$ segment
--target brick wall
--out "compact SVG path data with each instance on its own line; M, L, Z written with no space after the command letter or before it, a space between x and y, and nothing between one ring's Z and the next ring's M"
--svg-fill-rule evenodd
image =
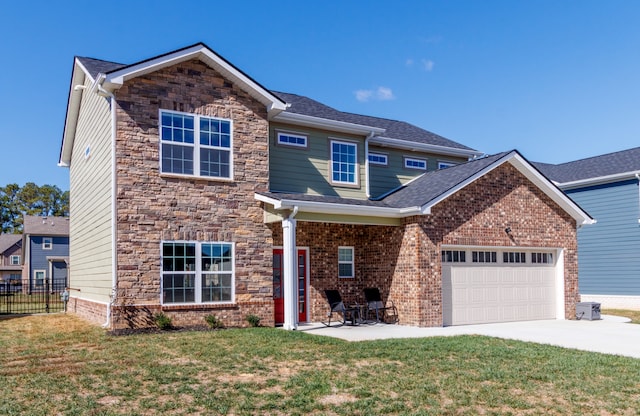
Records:
M434 207L430 215L407 218L401 227L347 225L297 222L297 246L310 246L310 318L313 322L323 320L328 309L323 293L324 289L339 289L347 302L363 302L363 288L371 286L379 287L384 297L393 300L398 309L401 324L424 326L443 326L440 251L442 245L512 246L564 248L565 298L566 319L574 318L575 303L579 301L577 281L576 230L574 220L508 163L489 173ZM338 245L355 247L355 279L339 279L337 269ZM272 224L274 244L282 245L282 232L280 224ZM512 239L503 230L508 226L512 228Z
M247 313L258 314L265 325L273 325L271 232L263 223L263 212L259 202L254 199L254 192L268 190L268 125L265 106L256 101L207 66L196 60L179 64L129 81L117 93L117 240L118 282L116 306L114 310L113 329L149 325L149 316L160 309L173 318L175 324L185 326L202 325L206 314L216 314L226 326L242 326ZM160 306L160 249L162 240L226 241L235 243L235 304L227 306L209 306L199 305L192 307ZM172 110L233 119L234 182L161 176L159 172L159 109Z

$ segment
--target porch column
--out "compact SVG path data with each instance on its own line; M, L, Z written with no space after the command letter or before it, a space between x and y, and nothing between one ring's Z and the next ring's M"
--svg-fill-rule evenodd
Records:
M284 310L284 321L283 328L287 330L293 330L297 329L298 321L298 283L296 269L297 271L296 238L296 220L293 218L294 214L282 220L283 234L283 282Z

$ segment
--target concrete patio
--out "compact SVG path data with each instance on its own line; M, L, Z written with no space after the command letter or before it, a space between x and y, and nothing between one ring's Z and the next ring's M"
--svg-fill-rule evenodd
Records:
M399 338L415 338L441 336L472 335L480 335L545 344L586 351L640 358L640 325L630 324L627 318L603 315L601 320L547 320L444 327L426 328L375 323L366 323L355 326L334 324L329 328L320 323L301 324L297 330L316 335L338 338L348 341L360 341Z

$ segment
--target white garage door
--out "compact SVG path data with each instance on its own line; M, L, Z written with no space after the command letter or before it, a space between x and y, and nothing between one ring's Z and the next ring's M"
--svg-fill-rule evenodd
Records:
M535 251L515 250L502 251L484 248L483 249L443 250L443 317L445 326L499 322L550 319L556 318L556 292L555 288L556 274L555 250L539 250Z

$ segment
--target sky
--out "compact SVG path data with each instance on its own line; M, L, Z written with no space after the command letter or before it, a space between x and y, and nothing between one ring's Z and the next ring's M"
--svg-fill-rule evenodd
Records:
M32 182L69 189L69 171L58 164L74 55L130 64L200 42L207 45L268 89L304 95L342 111L405 121L488 154L517 149L531 162L561 163L640 146L640 2L616 0L533 0L313 1L135 1L36 1L6 2L0 18L0 186Z

